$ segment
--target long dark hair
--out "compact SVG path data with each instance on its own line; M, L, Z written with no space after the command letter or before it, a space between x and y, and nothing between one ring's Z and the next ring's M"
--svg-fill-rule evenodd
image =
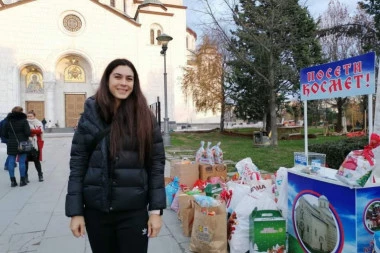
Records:
M152 145L153 120L152 113L148 107L146 99L141 90L138 74L136 69L130 60L123 59L116 59L109 63L104 72L100 82L100 85L95 95L96 101L99 107L99 112L102 118L109 124L111 124L110 145L110 153L112 158L116 157L117 153L122 149L126 142L126 139L130 140L133 148L138 150L139 160L143 163L150 156ZM120 65L130 67L134 75L133 92L125 99L121 100L119 107L116 110L116 100L109 89L109 79L113 70Z

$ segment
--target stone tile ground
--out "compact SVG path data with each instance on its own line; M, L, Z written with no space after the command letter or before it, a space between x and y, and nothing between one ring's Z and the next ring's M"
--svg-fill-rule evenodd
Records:
M25 187L19 187L11 188L8 173L2 169L6 156L5 144L0 146L0 243L0 253L87 253L92 253L87 238L74 239L68 227L70 219L64 216L64 206L69 170L69 156L72 134L52 134L45 134L44 160L42 164L45 179L43 183L38 182L37 174L32 163L30 167L30 183ZM183 236L180 224L175 213L170 210L166 210L163 217L164 225L159 237L149 240L149 253L176 253L189 252L189 238ZM165 173L169 177L170 170L168 162ZM18 168L16 168L16 174L18 179Z

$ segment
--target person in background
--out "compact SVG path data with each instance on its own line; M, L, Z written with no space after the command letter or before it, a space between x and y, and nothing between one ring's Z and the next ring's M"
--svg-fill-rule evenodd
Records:
M47 124L47 128L54 128L55 126L51 121L50 119Z
M5 143L3 144L7 145L7 139L3 136L1 134L2 130L1 132L2 127L6 124L6 121L7 123L6 119L4 119L0 121L0 131L1 143ZM4 165L4 170L8 170L9 157L8 154ZM17 163L15 161L14 166L15 167L17 167Z
M43 130L45 131L47 122L45 118L43 118L41 122L43 126Z
M25 178L25 165L26 153L24 153L18 149L19 143L23 141L27 141L30 135L30 128L28 122L21 106L15 106L6 118L7 121L1 130L2 130L1 136L7 139L7 153L9 157L8 166L8 170L11 182L11 187L17 186L17 182L14 173L14 166L17 155L19 162L20 180L20 186L24 186L27 184Z
M38 177L39 181L40 182L44 181L41 165L42 157L42 151L44 142L42 138L43 134L43 127L42 122L39 121L35 116L35 112L32 110L27 112L27 120L29 124L31 131L31 136L28 138L32 141L34 149L31 153L28 154L26 161L26 169L25 178L28 184L29 180L28 173L28 165L29 161L33 161L36 169L38 173Z
M127 252L140 253L146 253L148 246L148 237L156 237L162 225L161 215L166 205L164 178L165 154L160 128L148 106L140 86L138 74L134 66L128 59L117 59L109 63L104 72L100 82L99 88L94 96L86 99L84 112L79 121L78 128L73 137L71 150L70 173L66 198L66 215L71 218L70 228L75 237L84 236L86 228L89 240L93 253L123 253Z

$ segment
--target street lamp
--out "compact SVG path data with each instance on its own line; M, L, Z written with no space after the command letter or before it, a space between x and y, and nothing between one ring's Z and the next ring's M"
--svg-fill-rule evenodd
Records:
M162 48L161 53L164 57L164 101L165 105L164 126L164 133L163 138L164 146L170 146L171 144L169 130L168 106L167 99L167 83L166 62L166 52L168 48L168 43L173 39L172 37L168 35L163 33L156 38L162 45Z

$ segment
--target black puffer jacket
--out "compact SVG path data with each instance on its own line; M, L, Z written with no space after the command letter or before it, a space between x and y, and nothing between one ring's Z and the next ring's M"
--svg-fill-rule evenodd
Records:
M66 198L66 214L68 217L77 216L82 216L84 207L94 209L105 212L116 211L122 211L145 208L148 206L150 210L164 209L166 206L166 198L164 184L165 155L162 138L159 127L155 127L153 135L153 144L152 157L149 167L144 167L139 163L137 149L130 146L127 138L125 147L119 154L114 161L110 161L108 150L109 135L102 139L96 147L92 148L95 139L107 126L98 114L95 99L92 97L86 100L84 112L80 120L72 141L70 167L70 175L68 185L68 192ZM95 150L91 153L91 149Z
M25 114L21 112L15 112L13 113L9 113L6 119L6 123L3 126L1 130L2 130L1 136L8 140L7 145L7 154L10 155L16 155L20 153L18 150L18 142L25 141L27 141L30 135L30 128L28 123L26 114ZM12 128L11 126L12 123ZM12 129L13 126L13 131Z

